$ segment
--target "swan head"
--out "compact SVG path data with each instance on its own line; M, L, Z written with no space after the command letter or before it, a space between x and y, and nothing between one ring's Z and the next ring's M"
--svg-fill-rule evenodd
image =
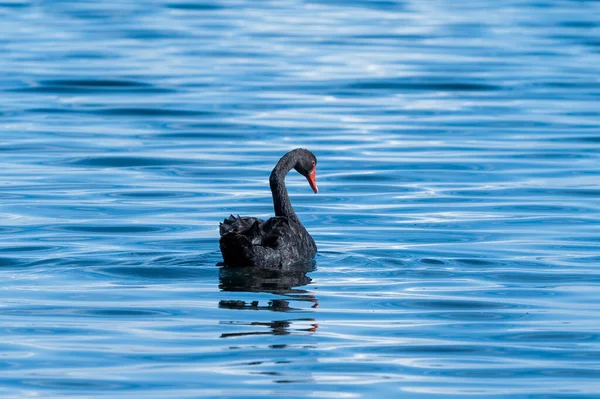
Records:
M293 151L296 159L296 163L294 167L295 170L306 178L310 186L316 195L318 192L318 188L316 182L316 170L317 160L315 155L311 151L304 149L300 148Z

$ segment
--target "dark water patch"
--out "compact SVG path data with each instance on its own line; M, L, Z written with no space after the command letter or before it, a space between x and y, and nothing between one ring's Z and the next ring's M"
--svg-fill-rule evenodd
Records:
M221 260L221 256L220 253L216 247L212 247L211 252L195 253L192 255L169 255L157 257L151 260L151 263L164 266L196 266L208 263L212 267L216 262ZM191 242L204 243L205 241L209 241L215 244L215 238L196 239L188 240Z
M146 40L169 39L179 39L184 38L190 36L184 32L176 30L162 29L127 29L123 30L121 34L125 37L129 39Z
M459 191L450 190L443 192L447 195L458 195L470 198L477 197L494 197L499 198L503 197L510 198L528 198L536 196L551 197L560 197L564 196L575 197L600 197L600 189L592 188L571 188L549 187L530 187L532 188L521 187L517 188L510 187L506 188L491 188L487 190L470 189Z
M342 86L346 90L381 90L434 91L468 92L471 91L493 91L500 90L500 87L493 85L482 83L460 82L426 82L412 81L408 79L404 80L380 79L381 80L360 81Z
M451 279L457 277L457 271L441 270L435 266L428 268L416 268L410 265L393 270L386 269L380 272L372 272L373 276L380 276L383 278L389 278L393 277L398 278L411 278L434 279ZM387 261L382 261L387 264Z
M555 286L560 284L571 283L586 282L592 284L597 284L600 280L600 275L596 275L585 272L579 273L560 273L556 272L552 273L546 272L541 272L536 273L529 270L524 270L520 272L492 272L486 273L487 277L497 281L523 283L535 283L547 285L548 284Z
M119 53L105 50L100 51L84 50L76 50L74 51L70 51L64 54L64 59L83 60L106 60L111 59L116 60L121 57Z
M516 378L520 376L526 375L529 377L533 377L539 374L539 370L532 369L518 370L504 368L502 369L485 369L481 368L479 369L467 369L443 370L436 374L445 376L446 377L467 378L480 379L507 379ZM480 393L484 393L483 389Z
M207 355L216 357L212 360L217 360L218 356L211 354L210 355L199 350L188 353L169 353L165 354L157 353L131 354L124 356L126 359L138 362L143 361L150 361L153 363L187 363L191 364L196 363L201 363L200 359Z
M32 108L27 110L27 113L42 114L63 114L74 113L78 112L77 110L68 108L55 108L43 107L41 108Z
M214 166L187 166L184 168L170 168L170 171L175 175L181 178L187 177L202 178L206 178L211 180L216 185L210 188L212 190L216 189L213 187L219 187L219 189L230 190L232 189L230 185L232 184L231 178L237 179L240 175L240 171L235 168L228 167L227 165L221 166ZM251 167L247 166L245 168L245 173L249 180L245 182L249 186L253 186L256 184L248 184L251 182L256 182L249 179L261 179L267 174L263 171L255 170ZM248 162L249 166L252 162ZM243 163L241 160L239 163Z
M378 262L385 265L389 265L395 268L403 268L409 266L409 262L405 260L401 259L387 258L385 259L377 259Z
M357 40L376 41L384 40L387 41L397 41L401 40L408 41L414 41L426 39L426 35L411 34L389 33L387 34L361 34L353 35L352 38Z
M15 382L25 387L29 386L37 388L43 388L53 390L51 391L58 390L70 392L73 391L93 392L106 390L109 391L115 391L130 390L139 388L139 384L133 383L128 383L121 380L111 381L107 380L84 378L77 379L75 378L70 379L64 378L47 378L22 378Z
M564 137L548 139L551 141L566 142L571 142L589 144L600 144L600 136L581 136L577 137Z
M598 379L600 376L600 370L595 370L590 368L586 369L582 368L570 368L556 369L548 369L538 370L538 373L530 373L533 375L550 376L554 378L568 378L583 379L587 378Z
M541 86L555 88L580 89L585 89L587 90L600 88L600 83L592 81L545 81L547 82L542 82L534 84L536 86Z
M174 140L197 141L205 141L208 139L220 140L229 139L244 139L244 138L253 135L241 128L234 128L223 126L215 126L212 131L204 131L202 130L194 132L181 132L157 134L148 135L148 137L161 140Z
M600 51L600 40L587 40L583 41L584 46L585 45L591 47L595 49L598 49L597 52Z
M155 279L179 279L202 278L217 275L216 267L215 270L208 270L204 268L196 266L194 267L186 267L182 266L172 267L153 267L149 266L127 267L111 267L99 269L99 272L105 274L130 278Z
M134 317L160 317L173 316L174 313L160 310L141 309L121 308L115 308L113 309L86 309L76 310L75 313L81 315L88 316L111 317L123 318Z
M86 151L82 148L75 148L69 145L57 145L52 143L44 142L40 142L38 143L24 143L4 145L0 145L0 152L28 152L33 153L37 152L52 153L52 152L59 153L66 153L64 152L76 153Z
M561 21L558 25L560 26L572 28L592 28L596 27L600 25L597 21L587 21L579 20L581 21L573 20L569 20L567 21Z
M403 306L428 309L451 309L464 310L468 309L470 310L493 309L508 309L513 308L516 306L506 302L475 301L471 300L449 300L442 299L438 300L415 300L403 301Z
M44 267L48 266L52 267L67 266L75 266L79 267L96 266L106 264L107 260L105 256L103 257L98 257L90 259L77 258L70 256L66 255L61 257L47 257L43 259L39 259L33 260L27 263L28 266L32 268L39 267Z
M481 259L456 259L455 262L463 265L472 266L484 267L488 267L492 268L494 266L499 265L495 262Z
M578 159L592 158L595 156L592 154L588 154L572 151L567 152L548 152L526 153L521 153L510 155L509 158L516 159L528 159L535 160L537 159L542 160L561 161L568 162L569 160Z
M8 268L20 266L23 263L17 259L5 257L0 257L0 268Z
M102 4L92 5L88 3L71 3L68 7L62 6L46 9L49 14L57 14L59 19L64 19L65 16L69 18L81 20L84 26L100 23L102 21L109 21L113 23L117 21L125 21L133 15L143 14L145 10L128 4L118 8L104 5Z
M245 124L214 120L209 121L200 121L196 123L170 123L165 126L165 130L161 133L167 136L170 134L191 134L196 133L199 131L205 132L206 131L233 129L240 129L243 133L248 133L247 130L252 128Z
M28 196L24 194L12 193L0 193L0 199L5 200L11 200L24 199L28 197ZM1 147L0 150L1 151L2 151Z
M454 311L452 312L435 312L434 314L430 314L429 317L438 319L462 321L467 322L475 322L479 323L488 321L491 322L505 321L523 319L526 315L515 313L505 313L483 312L479 311L473 312L460 312Z
M213 251L217 248L215 244L217 242L216 237L198 238L182 238L180 239L169 237L168 238L161 240L152 239L140 241L141 244L154 248L159 251L163 251L166 247L174 251L191 251L196 252ZM204 254L198 255L198 258L194 257L190 259L180 257L177 261L175 259L170 265L182 264L199 265L204 265L211 261L214 265L217 261L221 261L220 254L213 262L210 257L204 258ZM215 226L219 224L216 222Z
M195 111L161 108L103 108L88 112L96 114L110 116L139 117L198 117L221 116L223 115L217 112L196 110Z
M543 342L547 342L553 344L561 344L564 342L598 341L598 335L594 333L588 333L564 331L542 331L538 332L527 332L502 335L502 339L513 341Z
M527 203L522 204L518 204L502 206L494 206L493 209L497 211L508 212L522 212L537 213L535 212L544 213L563 213L582 214L591 211L591 209L586 209L575 206L564 206L558 205Z
M112 193L108 196L121 198L142 199L150 199L154 198L158 199L163 198L188 198L198 196L203 193L186 192L158 191L134 191L130 192L124 192Z
M58 250L62 247L52 246L42 246L26 245L21 246L0 247L0 252L38 252L47 251Z
M378 267L382 266L381 259L375 259L358 255L351 255L341 254L341 256L336 259L335 263L341 265L345 267L354 267L358 268L369 267ZM336 254L339 256L336 252L331 252L331 254ZM317 255L321 255L320 251ZM325 253L322 254L325 255Z
M220 3L216 2L201 2L193 3L169 3L165 4L165 7L172 9L182 10L187 11L213 11L222 10L226 8L225 4Z
M577 111L565 112L564 115L567 116L571 116L584 118L589 119L600 117L600 110L598 111Z
M485 295L488 296L495 297L527 298L540 297L538 298L547 297L554 297L558 296L563 295L561 292L555 291L550 288L546 289L542 288L523 289L517 288L502 288L504 289L492 290L485 290Z
M74 79L58 79L56 80L46 80L40 81L40 84L48 86L57 86L78 87L86 89L97 88L138 88L149 87L150 85L142 82L130 80L120 80L98 79L84 79L80 80Z
M461 345L457 344L453 345L448 345L432 344L430 345L403 345L395 346L389 345L363 348L364 351L385 354L396 354L409 353L416 354L414 353L451 355L462 354L477 353L482 350L476 346Z
M23 88L12 89L12 91L17 92L50 93L63 94L84 94L88 93L92 94L107 93L133 92L152 93L171 93L173 90L157 87L143 82L128 80L90 79L59 79L55 80L46 80L40 81L37 85Z
M444 265L445 263L444 261L437 259L436 259L425 258L420 260L421 263L432 265Z
M162 227L138 225L114 225L110 226L102 225L61 225L55 228L57 229L67 231L78 232L102 234L128 234L151 233L164 232L168 229Z
M54 326L48 325L50 326L12 327L0 328L0 331L6 334L13 334L33 336L50 336L57 335L64 336L76 336L85 335L89 336L94 335L101 335L104 331L100 329L94 329L83 327L70 327Z
M396 176L392 174L387 173L384 171L376 173L370 173L366 174L364 173L348 174L337 176L335 180L338 181L367 182L379 182L392 181L396 180Z
M590 236L578 236L574 237L566 236L560 238L563 240L569 242L593 243L600 243L600 232L598 235Z
M84 167L118 168L144 167L159 166L165 166L187 164L191 161L182 159L170 158L172 159L138 156L104 156L102 157L88 157L71 160L65 163L68 165Z
M135 117L155 117L159 118L164 117L201 117L216 116L219 114L209 111L197 111L175 110L166 108L162 109L156 108L113 108L91 109L69 108L34 108L26 110L29 112L39 114L76 114L99 115L112 116Z
M12 1L10 2L0 2L0 7L5 8L15 8L13 9L21 8L25 8L30 6L32 4L29 2Z
M477 164L464 162L460 163L460 162L451 163L440 161L434 163L430 162L410 161L407 160L400 163L397 169L387 171L383 170L379 173L387 173L397 179L403 181L408 177L402 175L402 171L443 171L447 173L455 171L470 171L476 173L486 171L493 171L494 167L490 164Z
M407 231L400 234L401 233L390 234L389 237L394 237L400 240L397 242L416 244L435 244L440 242L440 240L447 244L452 243L458 244L459 243L467 243L482 242L489 239L494 235L481 233L473 234L472 232L464 231L460 231L444 232L442 240L439 235L433 236L426 231Z
M355 0L346 1L340 0L333 0L329 1L321 0L311 0L307 3L323 4L328 6L350 8L363 8L376 10L389 11L394 11L403 10L405 7L405 1L381 0L369 0L371 1Z

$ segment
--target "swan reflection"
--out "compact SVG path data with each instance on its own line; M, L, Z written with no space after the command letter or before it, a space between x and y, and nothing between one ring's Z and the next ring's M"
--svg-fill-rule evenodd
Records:
M300 265L272 268L256 268L222 267L219 272L220 289L225 292L269 293L287 297L283 299L272 299L265 302L257 299L246 300L234 299L220 301L218 307L222 309L281 312L282 313L306 311L306 307L302 306L302 302L308 302L310 308L318 308L318 300L312 292L302 288L310 284L312 279L306 274L315 270L315 261ZM219 324L229 325L258 327L256 331L246 331L237 333L222 333L222 338L256 335L285 335L299 331L311 333L315 332L318 326L313 318L297 318L261 322L253 321L224 321Z

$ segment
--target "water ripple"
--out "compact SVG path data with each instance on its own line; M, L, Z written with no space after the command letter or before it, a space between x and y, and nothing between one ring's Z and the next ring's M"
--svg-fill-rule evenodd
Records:
M0 301L0 390L5 397L280 397L543 398L596 399L600 388L598 211L600 143L598 1L440 2L377 0L255 2L164 0L148 2L58 2L0 1L2 59L0 149L0 234ZM231 213L269 218L273 211L268 181L270 170L284 152L294 147L307 147L317 154L320 195L313 195L303 177L292 171L286 180L294 207L320 248L315 263L292 269L253 270L222 267L218 244L218 223Z

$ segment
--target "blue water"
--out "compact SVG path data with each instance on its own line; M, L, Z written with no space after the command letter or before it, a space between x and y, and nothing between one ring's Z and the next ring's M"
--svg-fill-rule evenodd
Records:
M199 397L472 398L599 398L600 386L600 2L556 0L460 1L326 0L220 1L9 1L0 2L0 358L0 395L4 397L185 398ZM267 177L280 155L295 147L307 147L317 155L319 194L314 196L303 177L292 172L287 181L295 209L319 246L316 264L294 272L254 273L219 268L218 223L231 213L267 217L273 212Z

